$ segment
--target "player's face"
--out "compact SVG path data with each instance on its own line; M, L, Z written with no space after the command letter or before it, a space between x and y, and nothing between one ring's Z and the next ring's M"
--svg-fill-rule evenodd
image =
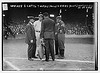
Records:
M39 20L43 20L43 16L42 18L40 15Z
M30 19L30 22L33 23L34 23L35 20L34 19Z
M59 22L59 19L56 19L56 22Z

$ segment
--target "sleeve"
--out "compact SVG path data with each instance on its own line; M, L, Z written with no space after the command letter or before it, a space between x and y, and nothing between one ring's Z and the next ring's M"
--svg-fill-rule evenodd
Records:
M41 25L41 29L40 38L44 38L44 21L42 21Z
M54 38L55 36L55 31L56 33L55 26L55 22L53 21L54 27L53 25L54 34Z
M55 33L57 33L57 23L55 23Z
M64 34L66 31L65 24L62 20L62 24L61 22L63 29Z
M33 40L33 38L31 34L31 29L29 25L27 25L26 30L27 28L26 33L26 35L29 35L27 36L29 40Z
M34 25L34 30L36 27L36 23L37 25L36 20L33 25Z
M60 26L59 23L56 23L55 28L55 32L58 33L59 33Z
M32 33L31 35L33 39L36 39L35 32L35 31L34 27L30 27L32 28L31 34Z
M65 27L65 24L62 20L61 24L63 24L61 26Z

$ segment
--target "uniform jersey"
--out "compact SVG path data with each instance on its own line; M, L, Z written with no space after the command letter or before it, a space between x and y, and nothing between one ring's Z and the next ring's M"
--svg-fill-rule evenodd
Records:
M56 32L57 34L61 33L65 34L65 25L63 21L61 21L57 23L56 26Z
M35 31L41 31L41 21L38 20L34 22L34 25Z

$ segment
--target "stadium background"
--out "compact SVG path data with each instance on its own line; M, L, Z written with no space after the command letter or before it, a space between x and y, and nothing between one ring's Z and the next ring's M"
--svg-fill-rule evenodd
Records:
M50 17L55 20L58 15L62 17L62 19L65 23L66 27L66 34L84 35L93 35L94 33L94 3L8 3L7 5L8 9L3 11L2 17L3 19L3 25L5 25L5 24L9 26L12 31L16 34L24 34L25 26L28 22L28 16L32 16L36 17L36 21L37 20L38 14L42 13L47 12L50 14L54 15L54 17Z
M3 32L5 29L6 25L10 28L15 35L16 37L14 38L9 34L8 40L3 39L3 47L2 51L3 61L2 61L3 66L2 70L7 70L5 71L12 70L52 70L68 70L66 71L73 70L93 70L98 69L97 53L96 48L97 48L96 43L94 40L95 39L94 36L94 14L95 16L94 7L94 3L75 3L77 2L71 3L66 3L62 2L64 3L3 3L1 4L5 4L4 9L2 11L2 22ZM29 16L33 16L37 19L36 20L38 19L38 14L43 13L47 11L50 15L50 19L51 18L55 20L58 15L62 17L62 19L65 23L66 27L66 31L65 48L65 59L61 60L58 60L54 62L51 61L47 63L46 62L42 62L39 60L35 60L32 62L28 61L27 58L27 46L25 43L25 38L24 40L25 34L25 32L24 32L26 24L28 23L28 18ZM4 36L4 31L3 34Z

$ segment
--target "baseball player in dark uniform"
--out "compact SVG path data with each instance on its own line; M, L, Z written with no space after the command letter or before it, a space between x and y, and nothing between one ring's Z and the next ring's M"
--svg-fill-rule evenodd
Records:
M65 25L63 21L62 21L60 16L57 16L56 19L57 24L56 25L56 30L55 34L57 35L58 39L58 48L59 54L59 58L62 59L64 58L64 51L65 45L64 47L65 39Z
M42 22L41 27L41 31L40 35L41 41L43 41L45 44L45 48L46 60L44 61L49 61L49 54L50 52L53 62L55 59L54 50L54 46L55 32L55 24L54 20L50 19L47 12L46 12L42 15L44 15L44 20Z

